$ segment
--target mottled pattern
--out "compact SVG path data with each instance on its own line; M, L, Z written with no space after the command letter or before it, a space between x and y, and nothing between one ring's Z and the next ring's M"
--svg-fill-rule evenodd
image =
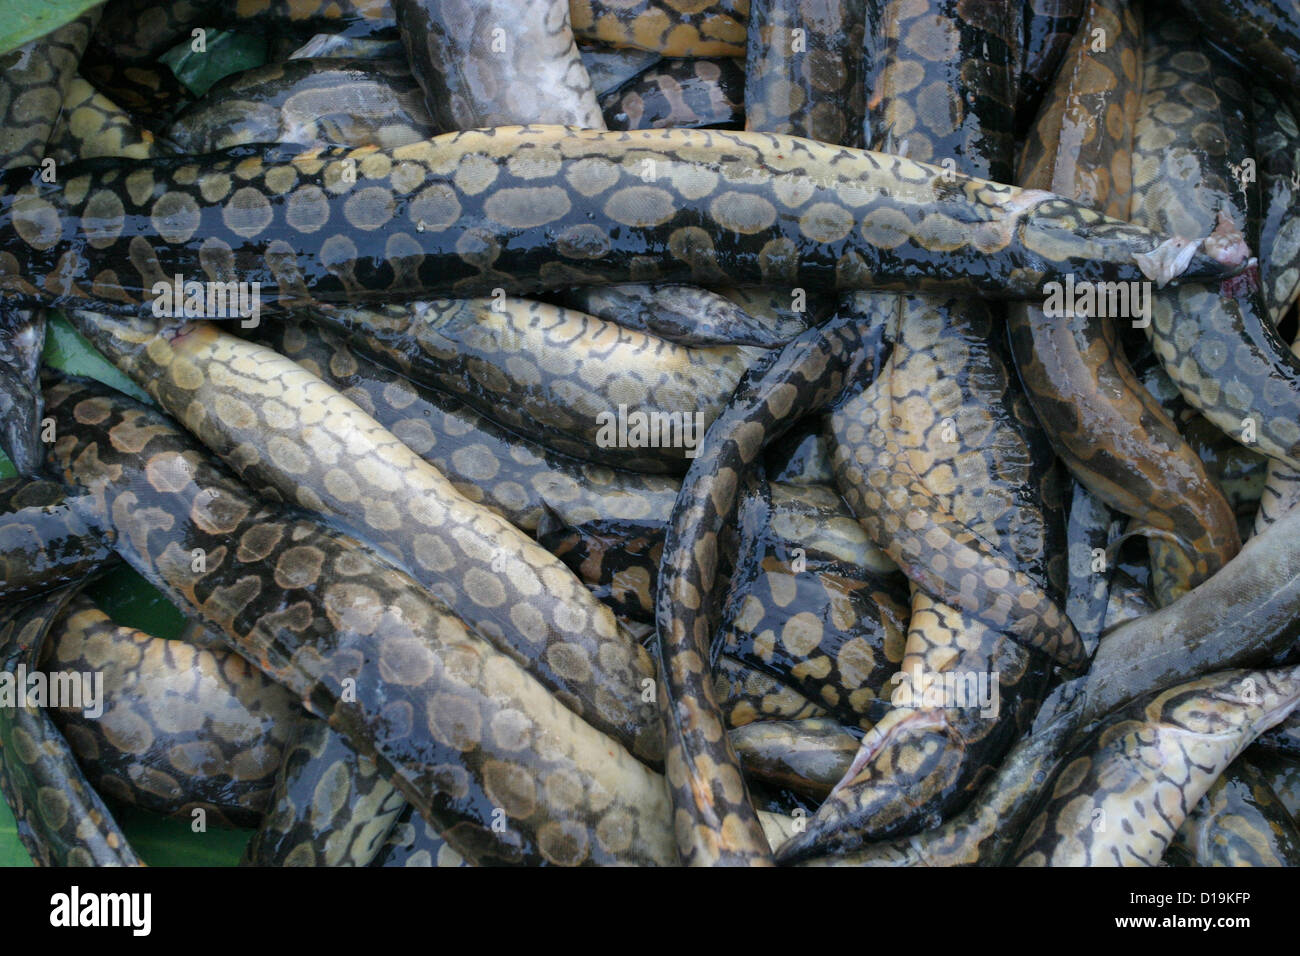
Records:
M58 29L0 56L0 170L34 166L42 162L80 58L102 12L97 7ZM42 412L37 374L45 337L45 312L14 309L6 305L0 312L0 445L20 474L36 473L41 456L38 433Z
M1050 544L1059 537L1063 489L1031 410L1015 384L989 309L973 299L954 309L941 299L901 299L899 342L881 380L830 417L837 484L871 537L900 566L918 588L984 627L1042 651L1075 669L1087 661L1083 644L1053 597L1051 581L1064 582L1064 547ZM1027 501L1042 502L1037 508L1025 507Z
M850 313L793 340L760 373L743 383L707 437L683 484L665 542L657 597L657 631L663 687L661 702L667 752L666 771L674 806L674 828L682 861L691 865L768 863L771 854L748 797L735 753L723 732L723 720L710 678L711 647L718 616L716 585L719 540L735 522L739 484L753 468L765 445L805 414L820 411L850 386L861 387L883 361L882 328L868 317Z
M1300 502L1300 470L1276 459L1268 459L1266 474L1253 521L1252 534L1259 534ZM1293 355L1300 356L1300 334L1290 347Z
M61 165L83 159L118 157L133 159L146 159L164 154L164 149L150 131L139 126L130 115L107 96L99 92L84 78L76 75L69 85L63 104L63 109L47 147L47 154Z
M1109 506L1134 517L1166 537L1151 541L1159 604L1166 605L1216 572L1241 546L1230 505L1173 422L1138 381L1119 344L1117 325L1137 316L1107 313L1104 305L1090 314L1049 315L1038 304L1012 303L1007 315L1015 361L1031 403L1055 450L1077 479ZM1110 215L1123 216L1130 204L1132 142L1142 84L1141 20L1125 0L1091 0L1048 100L1030 133L1020 165L1020 184L1072 196ZM1093 50L1097 29L1106 37L1105 50Z
M1051 661L1013 640L1053 647L1067 641L1066 656L1077 664L1083 648L1056 602L1065 581L1062 484L1048 447L1012 371L999 309L981 301L934 297L874 298L873 306L889 316L898 343L880 379L830 417L836 483L874 541L895 559L914 583L903 664L890 680L896 705L869 731L851 768L805 830L782 847L781 860L792 861L820 852L846 853L864 843L932 827L966 803L1025 727L1038 706ZM1015 7L942 3L928 7L896 2L869 9L867 50L870 140L879 147L915 155L945 156L956 171L1005 176L1009 169L1020 20ZM983 688L987 702L924 694L925 684L934 679L955 681L954 687ZM921 508L932 526L916 521Z
M1176 834L1166 858L1201 867L1300 867L1300 828L1272 790L1262 772L1244 760L1237 760L1211 786L1201 801L1193 808Z
M654 706L643 698L644 684L654 678L649 656L560 562L500 517L459 495L447 480L357 406L297 364L269 350L225 333L210 323L123 322L76 313L72 318L103 352L262 495L339 518L365 540L392 555L443 607L523 666L575 712L652 763L662 755Z
M1216 669L1244 666L1291 648L1295 642L1294 622L1300 606L1300 510L1293 510L1244 545L1243 550L1215 576L1171 605L1132 621L1105 636L1089 670L1083 707L1089 718L1099 717L1137 697Z
M359 756L343 736L332 730L324 720L302 720L286 748L268 811L259 829L246 848L243 861L246 865L273 866L367 866L373 861L407 803L370 757Z
M0 789L15 819L18 838L38 866L128 866L141 864L105 803L84 777L69 746L43 708L23 705L0 707ZM11 602L0 613L0 667L12 675L22 665L29 675L38 670L38 658L53 623L78 588L74 586L25 604Z
M112 550L101 534L87 524L70 499L75 497L62 484L41 479L12 478L0 481L0 601L10 604L51 589L84 579L111 560Z
M451 848L436 829L408 807L400 814L387 839L376 855L371 865L385 867L462 867L471 865Z
M99 92L129 111L156 134L165 131L168 117L192 98L190 92L182 86L169 66L158 63L131 63L117 58L97 44L91 43L79 65L79 73Z
M301 713L288 693L231 651L199 649L184 642L157 638L136 629L118 626L88 599L78 597L51 633L40 663L45 670L103 674L103 715L88 718L80 708L51 709L51 714L97 793L121 803L192 822L198 809L207 825L255 826L265 810L288 737Z
M152 60L177 42L183 33L206 18L219 13L222 7L249 6L248 0L243 4L220 3L216 0L174 0L161 4L153 0L111 0L103 7L103 17L94 43L109 47L114 58L126 61Z
M346 147L373 144L387 149L427 139L438 131L405 62L390 60L333 58L323 59L304 58L285 61L242 72L219 82L198 101L178 113L167 133L183 152L201 154L248 144L272 143Z
M862 56L864 37L864 0L752 0L749 19L744 94L747 129L789 134L826 142L859 147L865 144Z
M1300 82L1300 8L1291 0L1179 0L1190 21L1208 38L1249 69L1253 76L1261 76L1278 88L1294 90Z
M1139 280L1145 268L1168 278L1181 272L1162 236L1100 215L1071 200L966 177L905 159L768 134L698 130L604 132L555 127L506 127L453 133L398 148L311 151L286 159L237 151L207 157L69 165L51 185L14 170L0 177L0 289L15 306L94 300L99 311L140 311L155 283L177 275L211 281L259 282L262 309L329 301L408 300L421 294L517 292L619 281L692 281L703 285L772 284L799 288L948 290L1005 297L1037 296L1043 283L1071 271L1078 280ZM1240 266L1196 254L1182 275L1189 280L1233 274Z
M845 854L816 857L801 864L808 866L998 866L1020 836L1021 831L1044 791L1044 785L1064 758L1069 740L1078 725L1077 714L1067 713L1015 744L975 799L967 807L936 828L914 835L877 842Z
M601 94L598 101L606 128L613 130L664 128L704 128L737 129L743 126L745 118L744 71L738 60L729 58L709 59L664 59L617 87Z
M859 745L859 735L841 726L833 719L816 718L803 720L767 720L750 723L729 731L728 736L741 761L745 776L771 786L792 790L815 799L823 799L848 768Z
M774 325L765 314L752 315L730 299L710 290L678 285L625 285L579 287L568 292L564 301L571 308L621 326L685 346L700 347L748 345L769 348L784 344L802 329L790 330L787 324Z
M877 149L936 165L946 161L950 170L1005 182L1012 180L1012 127L1021 36L1021 18L1017 3L948 0L920 3L909 0L879 0L869 5L866 38L867 143Z
M570 13L574 30L580 39L649 50L671 57L743 56L745 52L746 24L750 0L571 0Z
M823 598L844 606L832 596L860 591L867 579L889 594L897 595L901 577L892 561L872 544L852 513L832 489L822 485L792 486L771 484L770 539L764 546L775 546L793 557L795 548L803 549L802 564L815 576L825 571L829 576ZM639 520L591 519L570 523L557 513L548 513L537 526L538 542L562 558L600 599L611 605L617 613L638 620L652 621L663 538L672 501L662 515ZM792 596L788 582L776 585L784 606ZM772 593L759 591L753 598L767 608Z
M1256 84L1251 87L1254 138L1262 203L1262 218L1260 224L1259 253L1262 293L1269 316L1276 325L1300 296L1300 209L1300 121L1295 112L1293 99L1281 97L1264 85Z
M1300 668L1271 671L1225 671L1182 684L1136 702L1107 717L1068 757L1047 788L1045 800L1027 827L1011 861L1020 866L1156 866L1189 813L1225 769L1260 732L1285 717L1300 701Z
M1148 25L1144 68L1146 79L1134 144L1132 220L1151 228L1166 229L1186 235L1207 235L1222 218L1243 233L1258 215L1257 183L1240 188L1230 165L1251 154L1250 102L1244 75L1178 19L1158 17ZM1194 283L1156 294L1149 335L1157 355L1187 401L1229 435L1272 458L1300 467L1300 360L1291 353L1268 320L1254 283L1247 277L1222 288Z
M735 729L752 723L776 720L800 720L827 717L826 710L768 674L759 671L723 655L713 668L713 695L718 704L724 726Z
M254 339L286 356L343 393L442 474L463 496L501 515L523 531L534 533L547 512L573 528L599 520L617 522L624 528L663 529L679 489L678 479L611 468L563 456L532 440L508 432L449 395L422 386L353 353L340 334L310 323L285 322L263 323Z
M822 706L843 723L869 729L888 706L889 691L885 684L902 662L908 615L908 590L895 578L879 577L862 568L808 557L806 548L796 564L791 544L772 535L774 510L764 482L755 493L742 495L737 521L739 528L736 563L722 610L717 640L721 651L783 681Z
M59 427L50 461L71 484L93 492L95 511L117 529L117 549L137 571L183 597L185 605L223 630L233 649L286 687L376 764L467 860L507 863L671 863L674 859L665 784L612 739L580 720L515 663L472 634L420 586L358 541L297 510L259 500L218 466L209 464L197 445L159 414L92 383L66 382L47 389L47 401Z
M738 346L687 347L567 308L524 299L506 297L436 300L380 309L321 310L316 319L345 331L355 349L406 376L454 396L497 423L573 457L646 472L684 472L704 435L760 351ZM653 431L644 423L639 433L632 432L634 414L656 416Z
M0 56L0 169L38 165L43 158L69 86L75 77L78 64L102 11L95 8L52 32Z
M415 77L423 89L430 113L443 129L466 129L509 125L520 121L591 128L600 126L600 109L570 28L568 0L392 0L397 22Z

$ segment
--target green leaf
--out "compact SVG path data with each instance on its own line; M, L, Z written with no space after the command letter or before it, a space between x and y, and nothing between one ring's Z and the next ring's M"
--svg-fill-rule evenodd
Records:
M267 59L267 41L265 36L238 32L207 29L204 35L204 52L193 50L193 35L159 57L160 61L171 67L178 80L197 96L204 96L211 86L226 76L264 65Z
M253 830L210 827L204 833L194 833L188 820L167 818L135 808L115 806L114 813L132 847L145 863L152 866L236 866L253 834Z
M119 564L86 587L86 595L118 625L136 628L157 638L178 639L187 625L187 619L165 596L136 571L125 564Z
M105 0L0 0L0 55L7 53L33 40L37 39L75 19L87 10L102 4Z
M48 313L46 342L42 360L47 366L65 371L69 374L89 377L145 403L153 404L149 397L100 353L55 310Z
M0 867L21 866L33 866L32 860L17 835L16 823L7 802L0 800Z

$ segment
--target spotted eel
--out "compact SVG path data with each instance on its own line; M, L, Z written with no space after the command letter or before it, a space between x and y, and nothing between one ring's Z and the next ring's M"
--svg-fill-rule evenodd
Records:
M1258 213L1257 183L1241 187L1231 168L1250 155L1250 103L1244 76L1178 18L1148 17L1144 70L1146 78L1134 143L1132 220L1149 228L1229 230L1220 241L1245 250L1241 233ZM1270 323L1253 280L1248 276L1222 287L1195 283L1155 294L1152 321L1147 331L1159 358L1189 404L1238 441L1281 462L1300 468L1300 359L1291 353Z
M275 789L265 817L246 849L242 862L247 865L270 866L370 866L408 803L371 758L359 755L346 739L324 721L308 719L295 726L276 776Z
M91 341L255 490L266 496L337 517L361 537L392 556L437 600L489 642L523 665L579 716L618 739L643 758L655 763L662 754L654 708L643 699L644 685L654 678L647 653L618 627L612 614L592 597L566 567L507 522L459 494L446 479L350 401L291 360L203 323L109 320L86 312L71 315Z
M361 755L369 756L463 856L478 862L571 864L624 862L667 865L675 860L664 781L614 741L582 721L511 660L474 635L423 588L366 546L299 510L258 499L161 415L93 382L63 381L47 387L46 398L60 437L50 451L50 462L71 486L90 491L97 517L113 524L116 549L130 565L222 631L233 649L293 693L314 715L328 720Z
M316 320L347 333L354 348L393 370L457 398L496 423L572 457L639 471L679 474L685 470L703 435L759 352L751 347L729 346L694 347L681 345L580 312L528 299L504 296L491 298L439 299L381 308L322 308L315 311ZM635 415L655 417L636 432Z
M77 65L102 12L97 7L48 34L0 56L0 170L33 166L42 163L66 94L76 74ZM7 301L0 309L0 444L20 474L34 474L41 458L39 430L42 419L38 371L45 338L44 311L13 308ZM43 173L57 172L57 165Z
M103 673L103 714L90 718L77 708L51 708L50 714L97 792L120 803L190 820L202 809L205 825L254 826L261 817L285 751L286 739L301 716L290 695L233 652L198 648L181 641L162 639L115 623L88 598L76 597L47 639L41 663L47 672Z
M1152 559L1163 566L1156 578L1160 605L1167 604L1216 572L1241 547L1234 516L1226 499L1175 425L1138 381L1120 349L1115 326L1130 317L1106 314L1048 315L1038 303L1012 303L1007 314L1016 364L1027 394L1056 451L1077 479L1109 506L1135 517L1167 537L1151 539ZM1125 216L1132 192L1129 159L1142 82L1140 10L1124 0L1090 0L1055 85L1031 133L1020 165L1020 185L1047 188L1078 199L1112 216ZM1097 29L1107 38L1104 50L1093 50Z
M613 469L560 455L539 443L506 431L450 395L419 385L353 352L341 334L307 322L264 323L253 339L281 353L344 394L446 477L463 496L499 514L524 532L536 532L544 515L550 513L568 526L581 526L596 520L617 521L630 531L637 527L662 528L666 523L680 485L676 478Z
M889 363L869 389L844 404L829 420L836 483L874 541L900 565L913 584L910 619L902 665L890 681L895 706L869 731L853 764L803 832L782 846L779 859L790 863L822 852L851 853L865 841L906 835L936 825L974 796L979 784L1028 725L1046 683L1051 657L1076 668L1084 661L1084 646L1057 602L1065 581L1063 529L1064 487L1046 441L1012 371L999 309L984 301L934 295L877 299L896 316L898 340ZM981 12L957 2L929 8L899 2L884 4L868 25L869 121L874 144L924 157L948 156L957 170L1004 177L1010 169L1019 21L1010 6ZM933 678L983 690L980 702L925 695L924 685Z
M68 744L43 706L29 706L25 698L15 706L12 700L0 707L0 788L16 820L18 837L36 864L46 866L130 866L142 865L107 805L83 775ZM51 628L79 587L73 585L26 603L9 603L0 613L0 673L10 681L10 690L27 688L16 681L20 667L29 676L39 671L38 659Z
M907 867L999 866L1018 838L1043 793L1043 786L1063 759L1070 739L1080 723L1077 713L1066 712L1017 742L969 805L936 828L921 833L867 844L851 853L810 858L800 866L903 866Z
M660 700L666 743L665 768L674 807L674 828L679 854L686 865L770 865L771 852L748 795L735 752L722 730L722 716L709 675L718 615L716 585L719 540L735 522L741 479L753 468L765 445L805 414L821 412L850 386L859 387L877 371L884 352L882 324L850 311L794 339L742 385L707 434L682 486L665 541L656 600L656 627L662 689Z
M1065 760L1046 789L1045 800L1027 826L1011 861L1020 866L1157 866L1188 814L1224 770L1260 732L1284 718L1300 703L1300 666L1270 671L1231 670L1215 673L1141 699L1107 717Z
M154 283L183 278L259 283L262 307L454 293L522 292L601 282L689 280L703 284L788 284L793 287L947 290L1007 297L1037 296L1042 284L1072 271L1078 280L1139 280L1147 269L1161 280L1213 278L1239 271L1241 251L1221 262L1197 251L1185 269L1169 255L1187 245L1100 215L1069 199L974 179L904 159L768 134L710 131L598 132L550 126L456 132L394 149L313 151L282 160L238 150L196 162L189 158L70 165L53 185L14 169L0 179L0 288L15 306L86 303L102 311L136 312L154 301Z

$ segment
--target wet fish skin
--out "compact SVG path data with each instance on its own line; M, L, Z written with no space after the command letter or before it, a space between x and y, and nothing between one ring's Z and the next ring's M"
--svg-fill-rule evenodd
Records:
M13 478L0 480L0 601L10 604L77 581L83 581L99 568L111 562L113 553L102 532L85 521L73 502L77 495L60 483L42 479Z
M1224 670L1138 700L1106 717L1069 756L1049 788L1044 802L1028 826L1010 862L1019 866L1157 866L1187 815L1226 768L1260 732L1285 717L1300 701L1300 667L1272 671Z
M50 633L40 662L45 670L103 674L102 715L90 718L81 709L50 708L50 715L72 749L90 784L101 794L123 804L191 821L197 809L212 826L255 827L265 810L289 732L302 716L291 695L235 654L225 649L206 650L118 625L85 596L76 597Z
M501 518L461 496L446 479L351 402L291 360L224 332L212 323L163 320L122 321L75 311L70 317L93 343L260 494L334 517L388 555L485 640L524 665L578 715L622 741L647 762L657 763L663 752L653 705L643 699L644 684L654 676L648 653L619 628L612 614L595 600L565 566Z
M577 718L519 666L474 635L423 588L363 544L305 513L257 499L165 417L95 383L63 380L47 387L47 402L61 435L50 452L51 463L70 484L92 491L98 516L116 525L118 551L138 572L183 597L184 605L223 629L231 646L346 737L359 753L375 758L381 770L466 859L504 863L674 862L664 782L614 741ZM500 807L508 824L504 833L492 829L492 809ZM533 781L554 777L550 788Z
M0 788L14 816L19 838L37 866L134 866L142 864L105 803L81 772L71 749L44 708L31 706L0 706ZM53 624L80 587L73 585L26 603L7 603L0 613L0 667L13 676L21 665L29 675L39 669L38 660Z

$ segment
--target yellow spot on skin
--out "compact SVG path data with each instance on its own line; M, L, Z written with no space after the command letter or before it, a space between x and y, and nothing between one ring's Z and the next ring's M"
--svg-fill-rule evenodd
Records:
M152 196L155 186L155 182L151 170L147 169L138 169L127 176L124 184L129 197L137 205L144 205Z
M344 202L344 215L355 228L370 231L381 227L392 219L395 204L391 193L386 189L374 186L369 186L356 191Z
M567 191L557 186L536 188L511 188L499 190L488 197L484 203L484 211L489 219L506 227L516 229L532 228L556 221L567 215L572 207Z
M442 183L435 183L418 194L411 202L408 208L409 218L418 231L426 230L442 231L457 221L461 214L461 207L454 189Z
M98 249L108 248L117 240L124 226L125 211L121 200L109 190L100 190L91 196L84 209L81 226L91 246ZM17 210L15 205L15 228L18 224L16 217Z
M258 235L270 225L273 215L269 201L258 190L251 187L243 187L235 192L223 208L222 214L224 223L229 230L244 238L252 238Z
M13 203L10 215L14 229L27 244L39 250L45 250L53 247L60 237L62 228L58 213L50 203L37 198L24 196Z
M728 191L715 198L710 204L710 214L723 229L748 235L757 233L771 226L776 219L776 209L769 201L760 196L736 191Z
M672 195L663 189L649 186L637 186L622 189L612 195L606 202L604 209L605 215L624 225L635 227L646 227L659 225L671 219L676 212Z
M566 180L580 194L587 197L596 195L612 187L619 180L619 169L615 164L603 158L595 157L580 160L570 164L565 171Z
M267 190L277 195L282 195L292 189L297 182L297 172L292 166L284 165L269 169L264 178Z
M854 223L852 215L840 206L829 203L814 203L799 219L800 230L812 241L829 243L839 241L849 234Z
M199 227L201 216L199 206L192 197L185 193L172 191L165 194L154 203L151 220L154 228L167 243L180 244L187 242Z

